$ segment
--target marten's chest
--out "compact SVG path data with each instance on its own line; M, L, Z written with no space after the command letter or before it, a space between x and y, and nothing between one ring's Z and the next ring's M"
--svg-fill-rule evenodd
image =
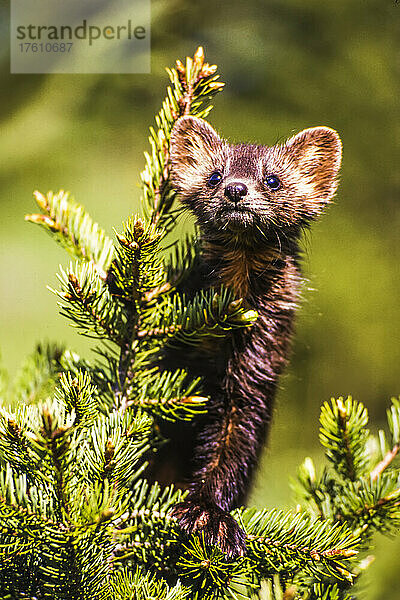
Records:
M205 271L207 279L206 286L217 288L222 285L232 290L236 298L243 298L249 307L255 308L260 304L260 300L268 294L278 279L282 278L286 263L279 251L274 248L266 247L253 249L231 246L217 246L211 243L206 243L203 255L206 267Z

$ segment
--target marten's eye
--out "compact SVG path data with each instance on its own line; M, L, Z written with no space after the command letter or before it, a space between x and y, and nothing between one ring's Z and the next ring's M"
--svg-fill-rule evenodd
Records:
M265 182L268 187L272 190L278 190L281 186L281 182L279 178L275 175L270 175L266 177Z
M214 187L218 185L222 180L223 178L222 174L218 171L215 171L209 178L207 183L210 187Z

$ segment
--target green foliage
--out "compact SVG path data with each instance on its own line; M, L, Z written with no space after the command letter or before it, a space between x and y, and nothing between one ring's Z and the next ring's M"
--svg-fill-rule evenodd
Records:
M27 215L26 220L40 225L51 234L54 239L70 253L73 257L90 262L102 275L109 265L113 254L113 242L98 225L91 218L85 211L83 207L70 198L68 193L61 191L55 195L50 191L46 197L37 191L33 194L42 213Z
M369 432L365 427L368 421L367 412L363 405L349 398L339 398L323 405L321 412L321 422L320 439L326 450L326 457L335 467L324 470L320 478L315 477L315 469L311 460L307 459L300 469L299 478L302 485L302 495L309 503L314 513L337 521L350 523L353 530L365 546L369 541L373 531L394 532L399 526L400 487L399 471L392 463L399 449L395 441L400 420L399 404L396 399L388 413L388 425L392 435L393 447L382 457L374 451L379 444L377 437L369 437ZM378 436L381 441L386 438L381 431ZM386 450L385 445L381 444L381 449Z
M200 379L196 379L187 384L188 377L186 371L182 369L173 372L165 371L160 374L156 368L146 370L136 376L136 382L137 386L134 391L132 390L130 403L143 408L148 409L164 419L173 421L178 420L189 420L195 416L206 412L207 397L195 396L195 391L199 387Z
M338 400L332 399L330 404L324 402L321 412L320 442L326 449L326 456L335 466L337 472L345 478L352 480L365 473L368 465L368 456L366 445L369 433L364 427L368 421L368 413L361 403L354 402L350 396L344 402L340 397Z
M117 235L119 245L116 252L116 258L112 266L111 273L113 284L116 289L115 293L118 297L127 301L139 300L146 292L158 287L164 283L165 275L162 261L159 253L160 243L164 235L164 231L156 228L151 222L145 227L143 220L136 218L130 218L123 226L123 235Z
M114 302L108 288L91 263L84 262L69 265L68 272L61 268L58 276L61 286L61 291L54 291L61 300L59 304L61 314L71 320L73 326L78 328L80 333L89 337L95 337L108 339L116 344L121 343L125 330L126 318L120 305Z
M190 114L197 117L206 118L213 107L209 102L225 85L218 81L217 66L205 63L203 49L199 47L193 58L187 57L185 65L180 61L176 60L176 68L167 70L171 83L167 90L167 95L158 114L155 118L157 129L150 127L149 141L151 149L151 153L145 152L146 167L141 174L144 196L143 200L146 212L151 222L163 226L167 231L174 226L176 214L170 212L177 193L170 186L168 177L169 145L170 134L175 121L181 116Z
M400 526L399 472L394 463L400 448L400 402L395 399L388 413L388 434L371 437L366 427L369 415L363 405L349 398L333 400L322 407L320 440L326 451L327 465L318 476L310 458L300 467L297 489L301 501L295 511L240 509L232 512L246 533L247 555L236 560L228 560L218 547L207 547L202 536L185 537L171 515L171 508L185 496L182 491L148 484L143 477L148 463L154 461L163 442L156 419L188 420L207 410L207 399L202 394L200 380L190 380L184 369L159 371L157 362L164 346L215 344L237 327L251 327L258 316L224 288L198 293L190 301L176 291L177 281L196 260L191 241L176 244L172 260L163 260L162 242L176 221L175 196L168 179L169 136L174 122L182 113L207 117L212 96L223 86L217 82L216 67L206 64L200 48L192 58L168 71L172 83L150 136L151 153L146 154L146 167L142 174L144 215L127 219L115 246L79 205L63 193L35 196L43 212L27 219L42 226L77 259L60 276L60 310L82 334L96 338L98 362L91 364L69 351L51 345L39 346L5 394L0 413L0 591L3 598L115 600L162 598L166 600L243 598L344 600L354 598L353 587L366 565L362 557L376 531L393 532Z
M3 395L3 401L8 400L16 405L22 403L31 404L47 398L53 392L59 374L63 369L63 358L65 354L64 349L56 344L38 344L34 352L26 358L15 378L11 390L7 391L8 386L4 384Z
M114 600L182 600L188 597L190 591L179 584L179 583L171 589L163 579L152 576L148 573L144 574L139 569L133 570L124 569L123 571L117 571L112 574L109 583L109 587L98 600L109 600L110 597Z
M293 573L301 569L306 574L315 575L316 579L331 575L338 578L352 578L351 573L347 571L344 559L354 556L358 541L347 527L331 521L312 518L306 513L295 513L280 511L257 511L253 509L247 509L238 515L239 520L243 523L249 541L248 546L248 556L255 561L255 568L261 576L270 576L276 573Z
M70 372L61 374L60 379L59 397L69 411L74 410L75 414L74 424L78 424L81 426L87 426L94 419L98 416L98 410L97 389L92 383L89 373L80 371L76 377Z
M242 299L235 300L231 291L222 287L218 294L213 290L202 290L192 301L188 301L184 295L167 296L164 301L150 311L143 314L142 325L146 328L139 333L143 338L167 338L168 345L178 345L182 343L190 345L197 345L207 338L214 338L223 337L235 328L251 326L258 316L254 310L245 310L242 306Z

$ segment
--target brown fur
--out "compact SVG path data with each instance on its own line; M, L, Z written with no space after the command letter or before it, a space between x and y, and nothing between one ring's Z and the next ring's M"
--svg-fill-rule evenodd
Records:
M230 288L260 315L252 327L234 331L231 336L188 351L187 347L173 350L165 355L165 368L185 367L191 376L202 376L204 392L210 397L207 416L188 426L168 426L164 433L171 438L170 451L164 454L165 462L174 462L176 480L188 479L189 494L184 502L176 507L174 513L181 527L189 533L202 532L208 544L218 543L228 556L237 556L245 552L245 535L228 511L245 499L269 424L279 377L288 359L294 319L302 282L299 267L299 239L303 229L319 216L331 200L336 189L341 153L340 138L334 130L324 127L306 129L282 144L271 147L246 144L232 145L220 138L207 122L191 117L183 117L177 121L170 138L171 180L185 206L194 214L201 232L200 252L196 268L189 273L180 290L191 296L202 289L224 285ZM280 186L275 190L267 183L272 175L279 178ZM216 185L209 179L217 171L220 178ZM244 193L239 194L229 192L238 186Z
M233 289L237 297L246 298L250 292L250 276L252 275L261 277L269 271L273 270L274 261L280 257L280 252L273 248L256 249L246 247L226 246L220 268L218 272L219 276L218 283ZM221 255L221 247L211 242L205 242L203 252L205 260L212 260L213 257Z

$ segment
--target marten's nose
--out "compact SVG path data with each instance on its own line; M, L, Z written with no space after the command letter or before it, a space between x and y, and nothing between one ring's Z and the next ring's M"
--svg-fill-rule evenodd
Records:
M248 189L246 185L240 182L234 182L226 186L225 191L225 196L230 200L236 203L242 199L242 197L246 196Z

